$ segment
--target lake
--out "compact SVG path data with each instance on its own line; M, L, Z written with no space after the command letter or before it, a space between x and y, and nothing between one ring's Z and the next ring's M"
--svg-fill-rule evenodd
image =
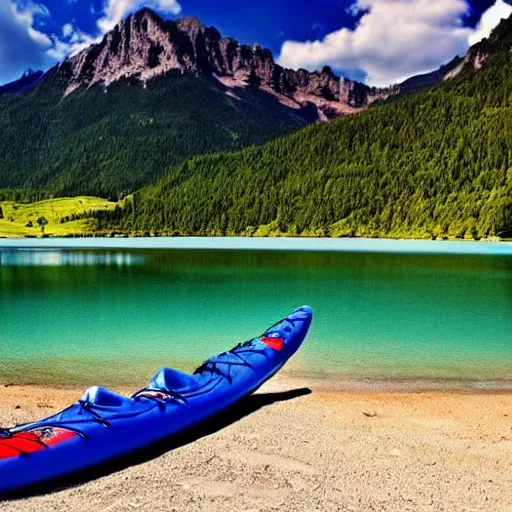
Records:
M512 382L512 244L486 243L411 242L379 240L201 239L166 239L0 240L0 384L90 385L94 384L142 386L160 366L171 365L189 371L211 355L256 336L294 308L308 303L315 311L312 331L303 348L284 370L290 374L337 382L436 382L447 386L510 387Z

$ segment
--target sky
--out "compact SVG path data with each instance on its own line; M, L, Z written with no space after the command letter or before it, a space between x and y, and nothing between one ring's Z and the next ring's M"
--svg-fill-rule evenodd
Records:
M435 69L467 50L468 46L487 36L500 20L512 14L511 0L314 0L165 0L0 0L0 84L17 79L28 68L45 70L98 40L127 15L145 6L152 8L168 19L195 14L207 25L216 27L224 34L251 45L256 43L273 51L277 61L286 67L315 70L329 64L339 74L377 86L384 86L401 81L413 75Z

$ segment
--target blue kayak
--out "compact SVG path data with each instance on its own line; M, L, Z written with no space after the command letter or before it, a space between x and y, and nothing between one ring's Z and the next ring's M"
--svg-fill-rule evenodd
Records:
M279 370L300 347L306 336L312 320L312 310L303 306L270 328L262 335L205 361L192 375L165 367L157 373L148 386L128 398L99 387L90 388L78 402L59 413L41 421L8 429L0 429L0 495L63 477L116 459L184 431L216 415L256 390Z

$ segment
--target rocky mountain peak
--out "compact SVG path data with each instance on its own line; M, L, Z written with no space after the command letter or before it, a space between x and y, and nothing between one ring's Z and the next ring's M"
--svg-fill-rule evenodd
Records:
M127 20L131 18L135 19L136 20L141 21L145 19L149 20L153 20L160 21L161 19L159 15L155 12L149 8L145 7L144 7L139 10L126 18ZM119 22L123 24L123 21Z
M205 27L199 18L195 16L186 16L176 21L177 27L184 32L192 33L195 32L200 32L205 30Z
M134 77L144 82L173 70L196 73L212 74L228 88L256 86L275 96L283 103L292 108L299 110L312 105L317 109L319 118L326 119L359 111L377 99L399 92L394 89L373 89L363 84L337 77L329 66L314 72L284 69L275 62L271 51L258 45L251 46L240 44L232 38L224 37L213 27L207 27L195 16L166 21L147 7L121 21L99 44L92 46L66 61L65 65L69 71L70 77L66 91L68 95L78 88L99 85L106 87L122 78Z

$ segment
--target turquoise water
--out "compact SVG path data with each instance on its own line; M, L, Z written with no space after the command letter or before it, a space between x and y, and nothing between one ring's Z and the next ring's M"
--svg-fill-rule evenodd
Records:
M297 306L308 303L316 311L312 332L303 348L286 370L290 373L334 380L389 379L453 380L462 383L512 381L512 247L508 244L457 244L380 241L332 241L161 239L153 240L51 240L3 241L0 247L0 383L142 385L161 365L173 365L189 371L207 357L252 337Z

